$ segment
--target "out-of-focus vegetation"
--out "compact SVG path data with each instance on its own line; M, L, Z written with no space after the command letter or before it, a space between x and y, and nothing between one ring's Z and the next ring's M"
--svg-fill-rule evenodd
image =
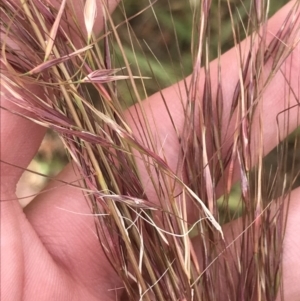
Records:
M136 74L140 71L143 76L148 76L153 79L144 81L145 89L148 95L150 95L162 88L166 87L174 83L188 75L192 72L192 64L191 45L193 30L193 20L190 2L194 5L199 5L200 0L183 1L175 0L160 0L155 3L152 8L144 9L149 5L149 1L137 1L131 0L123 3L123 9L118 9L114 12L113 17L115 24L120 24L129 18L129 21L117 28L126 53L126 56ZM234 42L232 34L232 24L228 8L228 1L223 0L221 1L212 1L210 13L211 20L216 20L210 23L210 47L209 52L211 60L217 58L218 52L218 45L220 45L222 54L234 46ZM250 1L231 0L230 2L233 15L233 19L242 19L245 27L247 26ZM124 91L121 95L127 104L131 104L132 100L125 83L121 81L117 83L120 91ZM270 15L272 15L287 2L283 0L279 0L270 2ZM123 68L124 64L120 52L118 51L119 47L115 47L114 55L114 59L117 65ZM241 41L245 38L245 28L238 29ZM137 83L140 92L143 91L143 86ZM220 4L221 10L217 9ZM124 8L126 12L124 16Z

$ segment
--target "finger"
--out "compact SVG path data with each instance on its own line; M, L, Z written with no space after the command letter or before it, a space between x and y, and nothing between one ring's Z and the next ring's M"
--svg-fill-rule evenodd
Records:
M67 0L66 4L70 10L70 14L67 15L65 20L63 20L62 25L63 29L66 30L71 41L78 47L82 45L82 40L78 31L79 30L83 36L87 36L86 28L85 23L84 16L84 12L86 1L82 0L75 1L71 0ZM93 28L93 32L97 35L101 32L104 26L104 17L103 12L108 12L112 13L120 1L121 0L96 0L96 7L97 11L96 13L95 20ZM48 0L53 6L59 8L61 4L62 0ZM70 24L73 24L74 30L70 30ZM76 20L76 26L74 23L74 20Z
M25 110L22 110L12 103L12 96L8 90L2 85L2 91L4 95L1 99L1 170L2 180L6 187L15 192L15 186L24 168L26 168L36 153L43 137L45 133L45 129L23 118L13 114L12 112L17 112L26 115ZM103 6L108 7L108 10L112 12L118 3L116 0L111 0L107 2L98 1L97 14L94 27L96 33L102 30L103 26L103 11L105 11ZM74 10L74 16L66 16L71 25L74 22L72 18L77 18L80 26L84 27L84 15L83 13L84 1L67 1L69 6ZM42 99L46 99L43 89L42 89L35 85L29 85L26 82L26 89L30 92L25 94L33 93L31 95L36 95ZM60 0L49 1L57 8L62 4ZM3 62L1 62L1 70L6 71L5 74L9 77L9 73ZM20 96L24 95L21 88L16 91ZM74 41L79 40L78 36L74 37ZM65 22L65 27L68 27Z
M23 171L29 164L36 153L45 134L45 128L42 127L20 116L14 114L13 112L16 111L20 114L26 114L25 110L20 110L17 106L11 103L9 94L8 93L1 98L0 102L1 108L0 107L1 121L1 163L1 184L2 192L8 194L15 193L16 185ZM41 94L39 90L32 86L32 92L36 94ZM3 87L2 90L5 94L5 90Z
M23 213L21 208L17 202L1 202L1 300L13 301L16 300L39 300L43 301L50 300L73 300L74 296L79 295L80 291L78 285L62 267L58 265L55 261L49 254ZM85 301L85 298L80 299Z
M234 286L234 292L238 292L238 287L246 276L240 273L250 273L242 268L236 268L241 264L237 262L238 258L242 263L244 267L253 265L253 245L251 245L252 239L246 239L247 243L241 243L243 235L248 231L252 231L250 226L244 232L244 222L241 218L223 226L223 228L226 244L226 251L224 251L224 244L215 247L220 250L220 254L212 264L208 267L213 270L216 264L218 268L219 281L215 278L219 294L219 300L228 300L228 294L230 294L230 277L232 277ZM291 194L283 201L286 206L287 212L283 213L287 218L286 230L283 245L283 258L282 265L283 269L282 273L283 295L282 299L278 296L278 300L298 300L300 293L300 261L299 257L300 237L297 233L300 223L299 219L300 209L300 187L291 192ZM196 236L193 240L193 244L200 263L203 262L202 251L203 244L200 237ZM245 288L244 294L250 293ZM202 267L203 275L205 277L205 272ZM229 265L230 273L227 268ZM254 263L254 268L256 268ZM274 277L274 275L269 276Z
M300 187L299 187L293 191L290 197L290 203L288 208L287 217L287 223L283 246L283 276L284 300L297 300L300 295L300 289L299 285L300 281L300 260L299 256L300 244L300 236L298 232L299 230L300 222L299 218L300 214Z
M122 288L122 284L104 255L99 243L95 229L94 218L80 188L76 188L54 181L47 187L46 191L38 196L25 210L25 215L17 202L7 201L1 202L1 284L1 298L8 301L19 300L75 300L92 300L115 300ZM76 176L73 169L70 165L56 179L76 184ZM6 198L12 199L15 195L4 194Z
M11 96L5 88L1 85L1 125L0 129L1 137L1 163L0 167L1 175L1 205L1 285L2 283L1 298L8 300L18 300L22 299L27 300L37 299L42 300L69 300L71 295L76 295L77 289L70 289L72 281L53 260L41 242L38 236L24 215L16 199L15 192L15 188L19 178L32 159L36 152L44 135L45 130L37 125L13 113L23 114L24 112L14 105L11 101ZM27 90L43 99L43 92L36 87L32 86L25 86ZM41 298L37 297L27 297L31 290L41 292ZM45 299L43 287L47 287L51 297ZM101 16L101 10L99 10L98 19L101 25L97 27L99 31L103 23ZM58 289L59 286L64 286L64 292ZM4 67L1 63L1 71L5 71ZM42 277L37 281L37 275ZM17 91L22 96L22 91ZM94 300L88 297L87 300ZM114 8L113 4L110 9Z
M96 296L100 296L105 300L111 297L113 301L120 290L115 290L123 285L122 284L106 258L100 245L95 228L95 218L91 213L91 209L81 189L77 180L79 176L74 173L74 166L68 165L62 173L58 176L56 180L51 182L44 191L32 202L25 209L25 213L28 220L32 226L50 255L54 260L58 266L63 267L81 287L86 289L91 292ZM72 184L73 186L62 184L59 180Z
M295 43L300 42L296 34L299 34L299 17L297 22L294 26L294 37L286 47L294 47L293 51L283 63L280 70L273 78L261 98L261 102L254 117L251 141L252 164L257 161L257 148L259 144L260 135L262 134L264 156L277 144L278 130L276 125L277 115L285 110L285 113L280 114L279 126L286 130L280 133L282 138L298 126L299 101L295 98L299 96L300 45ZM163 149L163 157L175 173L177 167L181 146L178 141L178 133L182 135L185 122L185 108L187 97L186 87L191 83L191 76L187 79L148 98L143 104L143 110L148 118L147 123L140 119L141 111L138 106L132 107L127 113L128 120L136 134L142 136L139 128L147 128L149 123L150 130L158 144L157 149ZM240 67L236 49L232 49L223 55L220 62L221 68L221 76L223 84L223 115L222 126L223 132L222 150L223 160L232 144L235 128L235 123L228 124L232 102L236 86L239 82ZM266 42L267 45L275 36L296 1L291 1L268 21ZM218 90L218 61L214 60L210 66L210 75L212 86L212 99L215 101ZM205 80L204 70L200 72L199 95L203 95ZM246 55L250 48L249 38L241 43L241 52ZM144 186L151 199L156 198L154 189L148 185ZM224 193L224 185L219 185L217 191L217 197ZM147 171L141 167L142 178L148 179ZM269 74L271 61L262 72ZM233 183L240 177L237 171L234 175ZM189 210L191 215L196 212L191 204ZM260 120L263 120L263 129L259 128ZM294 14L299 16L299 10ZM208 149L213 148L208 144ZM216 102L212 106L216 108Z
M98 297L87 291L70 277L70 273L65 270L54 260L41 240L41 236L52 238L56 235L52 232L47 235L48 228L39 224L42 233L37 233L30 223L32 220L26 218L16 198L15 191L16 184L23 170L28 164L38 148L44 133L44 129L39 127L35 124L2 109L1 116L1 167L1 194L0 198L1 214L1 288L1 299L10 301L17 300L30 300L34 299L43 300L71 300L74 296L79 296L84 293L88 295L80 300L99 300L99 296L103 296L104 300L108 300L112 295L114 300L114 290L107 292L108 287L114 289L116 281L108 282L113 278L107 276L111 271L103 255L101 258L101 251L98 243L99 257L103 263L105 277L94 278L90 281L95 287L93 291L98 290ZM43 212L34 211L42 219L41 223L47 221L47 225L51 227L56 218L50 220L43 216ZM97 241L90 225L86 231L90 230L90 240L82 239L88 244L84 247L89 249L91 240ZM91 267L102 267L102 262L89 262ZM60 195L54 198L62 202L61 196L69 196L63 190ZM67 247L58 240L58 245L54 240L50 241L53 245ZM2 97L1 104L7 101L7 107L13 107L7 100ZM62 231L65 235L69 234L62 229L53 227L52 229ZM86 269L88 265L81 268L87 271L94 271L93 268ZM73 224L84 224L75 219ZM19 167L13 168L7 162L14 164ZM102 280L96 286L95 279ZM30 292L35 292L36 296L30 296ZM68 204L66 206L72 210L72 205ZM79 229L75 226L71 225L72 229ZM74 237L75 233L71 231L70 235ZM65 227L67 231L71 227ZM54 212L49 210L49 214ZM77 250L75 245L73 250ZM90 253L86 249L86 254ZM87 276L87 280L92 279ZM88 207L83 208L87 211ZM85 229L82 225L81 229ZM80 258L76 257L80 262Z

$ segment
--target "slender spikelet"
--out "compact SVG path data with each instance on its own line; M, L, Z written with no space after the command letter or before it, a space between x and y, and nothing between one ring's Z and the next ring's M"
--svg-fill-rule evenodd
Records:
M95 22L97 11L97 9L96 0L87 0L84 7L84 18L87 34L88 41L90 41L94 24Z

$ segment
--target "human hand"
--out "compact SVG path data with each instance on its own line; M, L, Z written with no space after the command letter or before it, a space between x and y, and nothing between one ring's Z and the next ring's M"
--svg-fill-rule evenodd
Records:
M55 180L46 188L46 192L37 196L33 202L23 210L19 204L15 192L18 181L23 171L34 157L40 145L45 133L45 128L9 112L2 108L20 111L17 107L11 103L9 98L1 96L1 103L1 295L0 299L8 301L27 300L116 300L120 292L114 290L122 285L104 255L98 241L91 212L81 192L67 185L58 184ZM71 181L77 179L70 165L56 179ZM102 14L100 8L96 21L99 31L103 26ZM70 213L57 208L62 208L76 212L82 213L70 219ZM75 8L80 17L83 10L78 1ZM40 88L35 86L31 88L33 93L42 95ZM112 12L118 2L111 0L109 5ZM83 18L81 18L82 26L84 27Z
M15 188L22 172L22 168L26 168L36 152L44 134L44 129L35 124L1 109L1 231L1 280L2 288L1 297L5 300L100 300L115 300L121 295L117 289L123 285L110 266L101 249L95 232L93 218L89 217L90 210L80 190L68 185L59 185L54 181L46 188L46 192L39 195L23 212L16 199ZM291 195L291 199L284 255L284 276L286 300L296 300L299 293L297 284L300 280L300 263L297 259L297 251L300 246L299 237L295 235L298 224L297 217L300 213L300 206L297 201L300 197L300 190L296 189ZM283 111L284 79L280 74L274 77L266 92L264 107L272 106L272 110L265 110L265 147L266 153L275 146L277 134L274 121L278 113ZM225 100L224 114L229 113L230 105L238 75L238 66L232 62L236 59L234 50L225 54L222 59L223 77L228 79L224 92ZM176 102L178 89L183 88L182 84L168 88L163 91L166 100L170 100L170 111L179 128L181 128L184 114ZM165 155L170 165L179 152L171 125L166 122L159 134L162 138L168 135L169 148L165 149ZM169 120L159 93L145 101L144 106L147 112L156 112L157 120ZM299 77L299 45L294 51L292 70L292 85L297 92ZM269 27L270 35L277 32L277 28L282 23L289 8L285 6L272 20ZM69 183L77 179L70 164L56 179ZM290 128L294 129L297 124L297 109L290 111ZM217 65L215 61L211 65L212 78L217 83ZM15 108L7 99L1 98L1 106L14 110ZM82 213L74 216L57 208L64 208L69 211ZM297 104L296 99L292 98L290 106ZM285 63L290 67L292 55ZM130 112L133 119L135 114L132 109ZM224 188L220 187L220 196ZM190 219L194 218L190 211ZM201 83L199 89L204 89ZM237 174L235 180L239 179Z

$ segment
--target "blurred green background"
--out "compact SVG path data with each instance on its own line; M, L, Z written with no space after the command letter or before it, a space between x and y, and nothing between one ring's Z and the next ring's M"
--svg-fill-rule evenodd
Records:
M128 59L135 74L138 74L138 67L141 71L142 75L151 77L154 80L145 80L144 82L148 96L162 88L166 87L178 81L192 72L192 63L191 46L193 27L193 23L192 10L194 6L200 5L201 1L193 0L188 1L170 0L159 0L153 5L153 9L149 8L141 14L138 14L149 5L149 1L138 1L131 0L123 2L124 6L120 6L113 15L115 24L119 24L129 18L129 23L121 25L118 29L118 33L120 37ZM218 52L218 45L220 45L222 53L230 49L234 44L232 32L232 26L228 6L229 2L236 25L241 40L245 38L245 30L249 17L249 9L251 1L230 0L232 1L222 0L224 1L212 1L209 20L210 34L210 48L209 50L210 60L216 59ZM269 16L272 16L281 7L287 2L280 0L270 2ZM124 63L118 45L114 46L114 59L117 66L123 67ZM126 103L131 104L131 100L125 83L120 81L118 87L124 96ZM137 14L135 18L130 19Z

